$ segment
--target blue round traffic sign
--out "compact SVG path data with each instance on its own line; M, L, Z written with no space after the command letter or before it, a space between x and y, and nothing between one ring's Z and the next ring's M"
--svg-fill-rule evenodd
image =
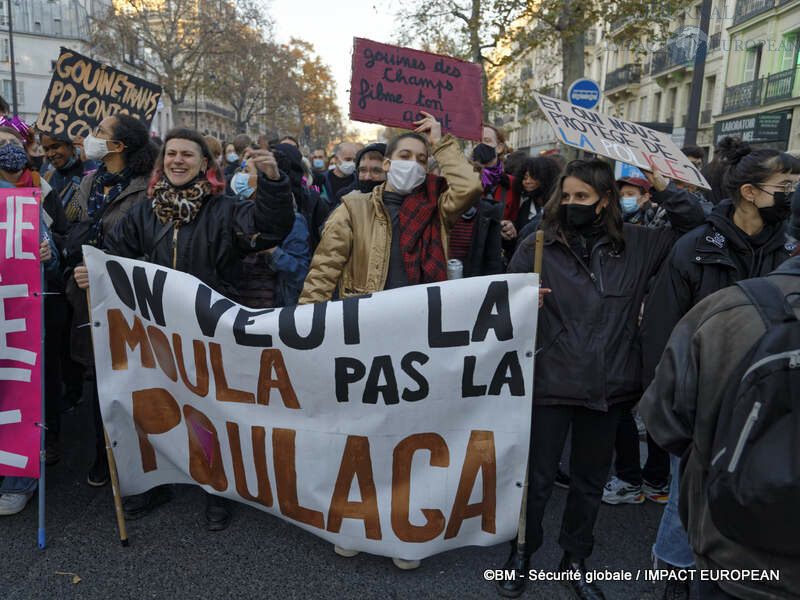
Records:
M587 78L583 78L575 81L570 87L568 93L568 99L574 105L589 110L594 109L598 104L600 100L600 88L598 84L592 80Z

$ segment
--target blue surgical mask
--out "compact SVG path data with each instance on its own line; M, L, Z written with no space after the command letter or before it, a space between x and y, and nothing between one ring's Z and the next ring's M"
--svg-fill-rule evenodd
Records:
M249 185L249 174L245 172L239 172L234 174L231 180L231 189L238 195L248 198L252 196L255 191L255 188Z
M238 154L234 152L226 154L226 159L229 163L233 163L238 161L239 159Z
M314 168L318 170L322 170L324 168L325 164L325 163L324 159L319 158L315 158L312 163Z
M628 215L633 213L638 210L638 198L631 196L622 196L621 199L621 205L623 214Z

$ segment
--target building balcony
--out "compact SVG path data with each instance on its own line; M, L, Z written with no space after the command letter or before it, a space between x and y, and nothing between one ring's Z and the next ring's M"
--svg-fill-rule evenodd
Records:
M738 111L753 107L760 106L763 86L763 79L757 79L752 81L747 82L726 88L724 98L722 113L729 113Z
M775 4L776 0L737 0L736 9L734 14L733 25L735 26L749 19L773 8Z
M610 72L606 75L604 89L606 91L632 84L636 84L640 83L642 70L639 64L631 63Z
M722 113L729 113L791 99L797 97L800 93L797 89L800 78L800 67L790 69L769 75L765 77L726 88L725 93Z
M694 63L694 50L675 47L671 47L658 50L652 56L650 75L655 76L677 68L684 68L693 67Z
M798 74L800 67L798 67L767 76L763 103L767 104L791 98L795 96L794 92L795 84L798 79Z

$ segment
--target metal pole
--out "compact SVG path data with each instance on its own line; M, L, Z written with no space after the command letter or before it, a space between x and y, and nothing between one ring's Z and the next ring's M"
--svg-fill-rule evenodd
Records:
M9 43L11 76L12 92L12 106L13 114L18 114L17 89L15 65L14 44L13 37L12 4L13 0L8 0L8 21Z
M46 546L45 513L45 495L46 487L45 482L46 456L45 443L46 435L45 376L45 336L44 297L45 288L44 265L40 265L41 289L40 293L41 305L41 325L40 330L41 334L40 367L41 391L40 454L40 475L38 485L38 547L43 550ZM49 242L46 231L43 239Z
M695 54L694 66L686 124L684 145L695 145L698 131L698 120L704 81L705 63L708 46L708 33L712 0L703 0L701 7L697 53Z

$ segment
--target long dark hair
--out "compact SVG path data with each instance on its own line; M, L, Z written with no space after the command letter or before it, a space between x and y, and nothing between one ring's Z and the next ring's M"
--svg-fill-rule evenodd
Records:
M605 162L597 159L587 160L575 160L568 163L544 209L543 228L545 232L566 242L565 231L567 227L563 220L561 206L563 186L564 180L568 177L575 177L590 186L597 192L600 199L607 198L609 202L600 215L605 230L612 239L615 252L619 253L624 250L625 242L623 231L623 223L619 191L616 185L614 173L611 167Z
M130 169L132 177L149 175L153 169L158 151L154 144L152 144L147 127L137 118L124 114L115 114L112 126L112 139L121 142L124 146L122 153L125 159L126 168Z
M555 160L547 157L534 157L526 159L521 170L514 174L515 178L512 188L515 195L521 195L525 193L522 186L522 182L526 173L532 178L539 182L539 187L531 193L532 198L539 210L550 198L559 181L559 176L562 169Z
M759 185L776 173L795 174L800 173L800 161L789 154L775 149L762 149L754 150L746 144L741 143L735 150L725 155L721 161L723 167L722 182L722 189L737 207L741 200L741 186L748 184Z
M156 168L151 179L149 193L151 193L153 185L163 177L163 168L166 149L168 142L173 139L185 139L196 143L201 149L202 154L207 160L207 169L204 175L205 180L210 184L212 194L216 195L222 192L225 187L225 180L219 171L219 168L209 149L204 136L194 129L180 127L169 130L165 138L159 153Z

